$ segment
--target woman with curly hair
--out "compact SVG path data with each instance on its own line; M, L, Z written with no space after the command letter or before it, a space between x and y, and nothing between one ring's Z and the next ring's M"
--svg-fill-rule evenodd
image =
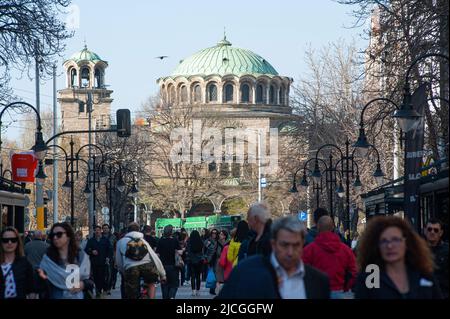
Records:
M442 295L433 275L434 266L432 255L425 241L414 231L409 223L401 218L392 216L379 216L372 219L368 224L359 244L357 257L360 271L354 290L356 299L441 299ZM379 281L374 274L373 269L374 265L379 266Z

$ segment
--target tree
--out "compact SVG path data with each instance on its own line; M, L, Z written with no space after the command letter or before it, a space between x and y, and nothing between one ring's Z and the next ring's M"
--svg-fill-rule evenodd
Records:
M337 2L347 5L351 5L354 9L353 14L356 19L355 26L360 25L371 16L372 20L371 28L365 31L372 42L365 55L366 100L381 96L390 98L397 102L401 102L406 70L412 62L420 56L427 53L435 53L449 55L448 32L449 2L445 0L341 0ZM429 150L436 161L443 156L448 157L448 107L449 89L448 61L436 58L429 58L415 65L411 74L412 90L425 82L431 83L428 92L428 98L439 95L440 99L431 101L425 109L426 129L425 148ZM393 110L391 105L381 105L368 120L368 124L379 125L374 123L388 116ZM377 135L383 130L374 130L375 134L371 134L370 138L383 139ZM393 130L393 123L386 122L385 130Z
M39 61L42 73L51 74L51 68L57 55L64 51L65 47L64 41L74 34L67 31L64 23L57 18L61 10L69 6L71 0L0 0L0 98L4 100L11 97L11 91L8 86L11 68L16 68L22 71L29 71L35 63L35 58Z
M294 112L302 117L303 124L298 131L298 141L302 136L307 138L309 148L306 152L305 157L298 167L302 167L306 160L315 156L316 152L320 146L329 143L335 144L345 151L345 143L347 138L352 145L357 138L359 117L363 100L363 81L361 77L362 67L358 59L358 53L353 43L348 44L343 41L338 41L316 51L310 48L306 52L306 62L309 67L293 89L293 94L291 98ZM369 154L369 158L354 158L358 165L361 180L366 190L372 189L376 185L372 176L376 159L373 154ZM392 136L383 143L374 144L380 152L383 171L387 175L391 173L392 154L388 151L392 141ZM344 208L342 200L333 196L334 207L342 212ZM328 193L323 188L320 205L328 205ZM327 161L331 149L326 148L319 153L319 157ZM351 202L359 201L359 196L351 190ZM334 164L340 159L340 154L333 151ZM312 201L316 196L311 192L309 207L315 206ZM310 162L309 167L312 171L314 163ZM302 172L298 172L298 179L302 177ZM320 166L322 173L325 167ZM312 186L312 179L308 181ZM337 175L338 181L341 176Z

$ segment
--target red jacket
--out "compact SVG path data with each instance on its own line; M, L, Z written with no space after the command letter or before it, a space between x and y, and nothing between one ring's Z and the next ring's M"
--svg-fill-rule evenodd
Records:
M332 232L322 232L318 234L313 243L307 245L304 249L302 258L304 263L312 266L322 271L328 275L330 282L330 289L333 291L342 290L346 291L352 287L355 281L356 275L356 264L355 257L351 249L341 241L338 235ZM349 276L351 273L351 277L345 288L344 285L346 276Z
M227 280L233 268L233 263L228 260L227 255L229 247L229 244L223 248L219 261L219 265L224 269L224 281L228 281Z

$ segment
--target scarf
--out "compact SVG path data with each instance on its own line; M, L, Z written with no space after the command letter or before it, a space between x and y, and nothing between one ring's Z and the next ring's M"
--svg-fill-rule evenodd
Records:
M79 267L79 278L80 282L90 277L90 263L89 259L84 251L80 251L78 255L78 264L71 264L66 267L57 264L46 255L45 254L42 260L40 266L41 269L44 270L48 278L52 285L59 289L63 291L63 299L83 299L83 291L74 294L70 292L71 287L74 283L73 278L74 276L72 275L73 271L72 267ZM71 278L67 277L71 276Z

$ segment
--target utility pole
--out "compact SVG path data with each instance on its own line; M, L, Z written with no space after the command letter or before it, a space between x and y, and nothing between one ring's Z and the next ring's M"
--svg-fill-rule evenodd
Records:
M257 163L258 167L258 201L262 201L262 197L261 178L261 132L259 131L257 131L258 135L258 151L257 155L258 159Z
M88 145L89 154L88 159L89 157L88 163L89 163L88 167L89 175L88 174L89 182L89 187L91 187L92 181L92 177L91 173L94 168L93 165L91 156L92 154L91 148L92 140L92 131L91 133L92 128L91 123L92 125L92 93L88 91L87 96L87 100L88 116L89 114L88 121L88 141L89 147ZM91 189L91 193L88 197L88 209L89 231L89 235L91 238L93 234L94 220L94 195Z
M54 224L58 223L58 190L59 186L58 179L58 164L57 157L55 151L53 158L53 222ZM57 68L55 63L53 66L53 135L56 135L58 133L57 124L57 110L56 87L56 70ZM57 139L55 139L54 144L57 145Z
M37 225L37 229L43 231L45 226L44 219L44 211L43 188L43 182L36 180L35 196L36 218ZM35 67L36 89L36 108L39 115L40 115L40 60L41 58L39 52L39 43L37 40L35 43ZM37 126L39 125L38 118L37 120Z

